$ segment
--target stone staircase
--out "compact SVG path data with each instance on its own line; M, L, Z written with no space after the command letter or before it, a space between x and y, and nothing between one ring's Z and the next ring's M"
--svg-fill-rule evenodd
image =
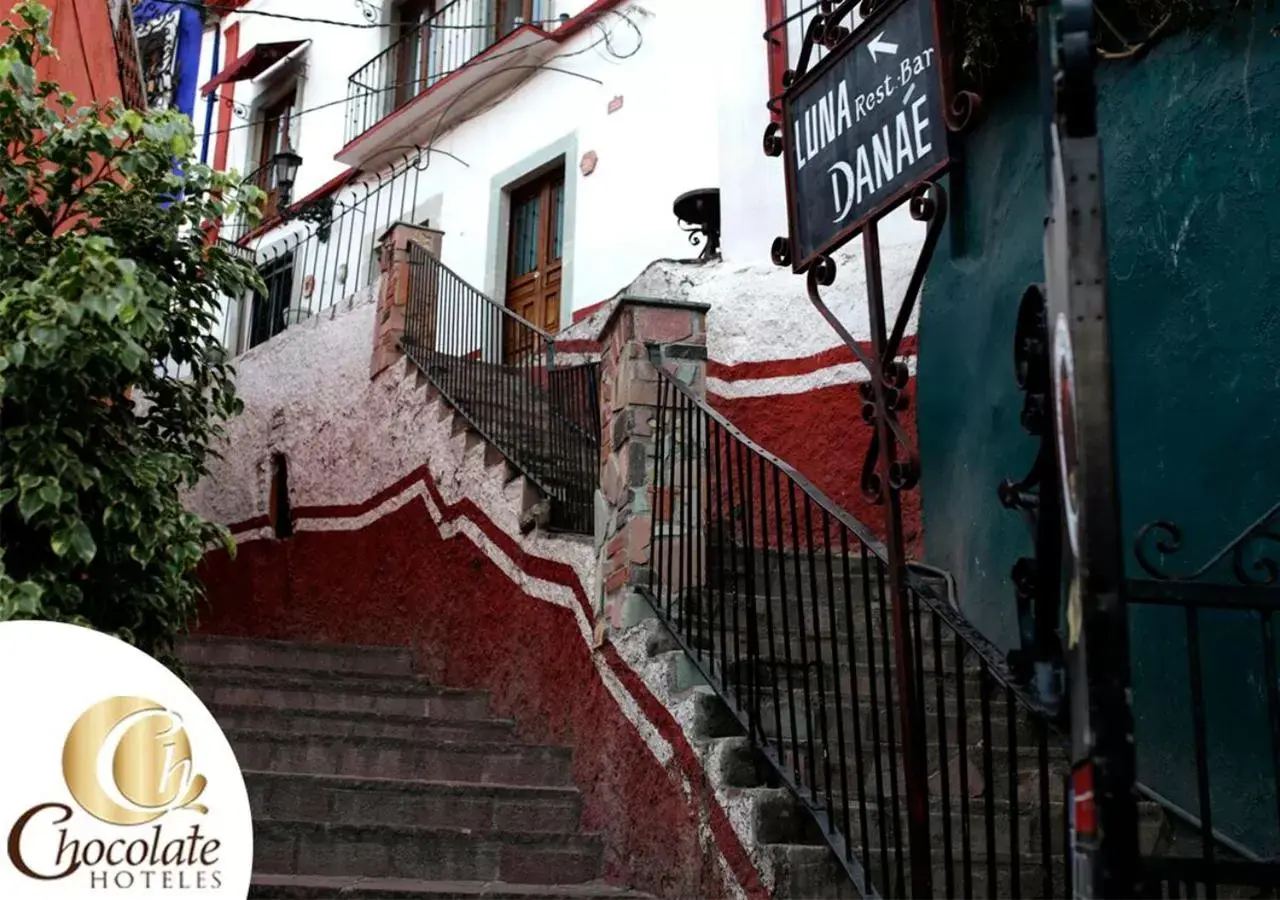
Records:
M465 423L483 435L510 463L530 478L548 496L550 507L547 523L554 529L588 534L592 532L591 512L599 462L599 425L595 399L587 385L595 379L594 371L545 370L530 363L499 363L445 354L405 343L406 354L425 379L444 396Z
M223 728L244 773L254 817L255 855L252 897L327 900L486 898L559 898L567 900L637 900L644 896L603 883L601 839L580 829L580 796L572 781L570 748L524 744L515 738L515 722L492 716L487 693L435 686L415 676L408 649L190 637L179 650L189 681Z
M874 559L832 557L830 581L826 554L769 553L717 552L713 528L704 587L684 591L675 624L685 642L706 663L714 653L714 668L746 715L754 706L759 740L769 741L814 806L827 811L850 840L881 896L921 896L912 885L906 811L905 770L891 606ZM976 897L1057 897L1066 889L1064 780L1070 767L1064 741L1039 714L1027 709L949 624L922 609L912 625L913 642L924 663L916 681L924 704L933 897L964 896L966 880ZM826 896L856 896L852 884L838 877L839 863L828 850L825 860L804 854L805 882ZM760 656L748 653L753 637ZM779 565L786 571L786 600Z

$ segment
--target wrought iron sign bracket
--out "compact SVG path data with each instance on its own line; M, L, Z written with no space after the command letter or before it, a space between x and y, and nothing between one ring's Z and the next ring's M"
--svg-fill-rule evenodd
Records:
M1061 504L1057 479L1056 439L1052 412L1050 338L1045 294L1041 285L1031 285L1022 295L1014 341L1015 376L1024 396L1021 424L1025 431L1040 440L1036 458L1027 475L1018 482L1007 478L997 489L1002 506L1023 516L1034 542L1034 555L1019 557L1010 572L1014 587L1020 646L1007 654L1011 671L1025 684L1030 684L1047 712L1056 713L1061 707L1061 682L1064 662L1059 634L1061 596L1062 550Z

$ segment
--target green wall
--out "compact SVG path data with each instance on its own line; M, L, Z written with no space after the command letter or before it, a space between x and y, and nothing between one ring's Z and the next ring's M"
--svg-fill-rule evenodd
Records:
M1153 519L1170 519L1185 526L1185 560L1170 567L1194 568L1280 498L1280 46L1274 12L1244 11L1208 31L1166 39L1141 61L1101 65L1099 84L1111 256L1111 307L1116 376L1116 421L1124 531L1129 536ZM1045 208L1041 108L1033 76L1021 90L992 102L986 121L967 139L964 195L953 214L961 217L965 242L957 254L945 237L925 286L920 318L919 423L926 560L954 571L965 614L1006 648L1017 640L1009 569L1017 557L1033 551L1024 523L999 505L995 490L1004 477L1023 477L1037 448L1018 423L1021 404L1012 369L1012 340L1018 302L1027 284L1043 280L1042 230ZM1259 622L1246 614L1204 613L1204 627L1215 817L1225 832L1268 854L1280 845L1265 715ZM1184 617L1175 611L1146 609L1131 617L1140 778L1195 814L1198 808L1193 782Z

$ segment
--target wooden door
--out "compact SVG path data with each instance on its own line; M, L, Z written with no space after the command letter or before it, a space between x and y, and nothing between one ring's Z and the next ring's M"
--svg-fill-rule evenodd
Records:
M429 69L431 37L427 24L434 14L435 0L406 0L396 8L397 28L396 60L393 73L395 90L394 95L396 109L413 99L427 87L432 73Z
M512 194L506 303L508 308L543 330L553 333L559 329L563 241L564 201L564 172L558 171ZM518 328L508 328L506 355L510 359L529 349L530 338Z

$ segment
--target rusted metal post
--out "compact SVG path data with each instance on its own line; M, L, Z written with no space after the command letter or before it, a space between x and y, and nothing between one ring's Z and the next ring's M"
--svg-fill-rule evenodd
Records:
M888 560L888 581L894 629L894 659L898 684L907 803L911 870L911 896L932 896L932 857L928 828L928 798L926 740L923 706L917 702L913 674L915 670L905 582L905 553L900 490L895 469L897 441L889 422L894 411L888 399L883 369L887 359L885 351L888 339L877 223L873 219L862 233L871 336L873 346L871 379L876 409L876 433L880 449L879 470L881 497L884 509L884 537Z

